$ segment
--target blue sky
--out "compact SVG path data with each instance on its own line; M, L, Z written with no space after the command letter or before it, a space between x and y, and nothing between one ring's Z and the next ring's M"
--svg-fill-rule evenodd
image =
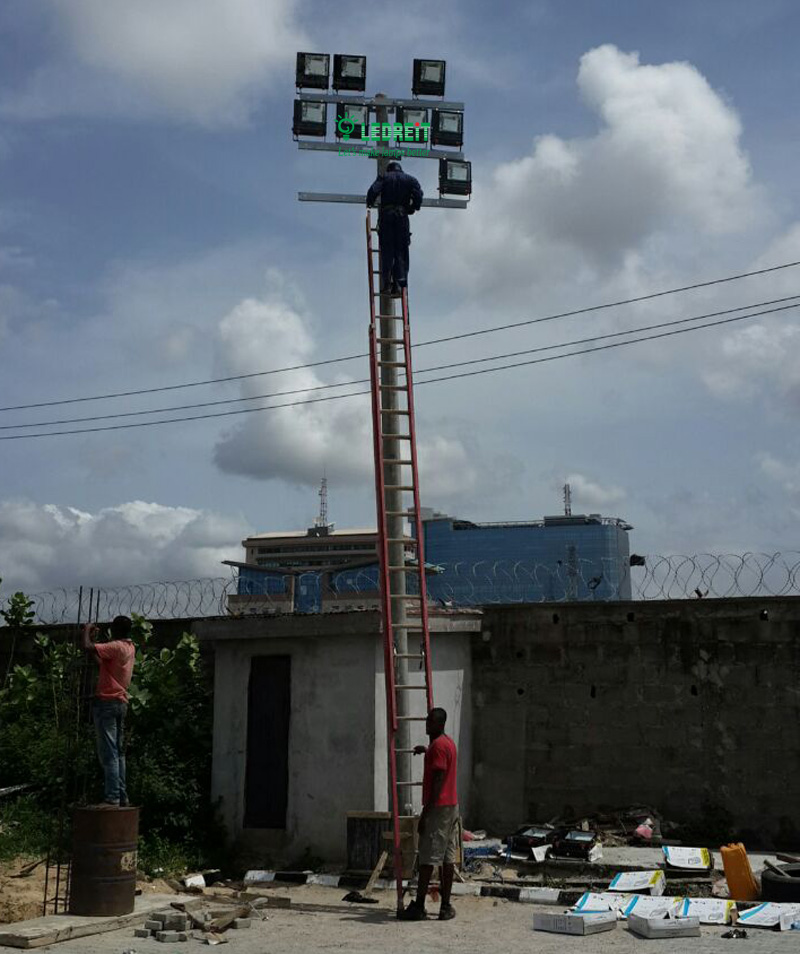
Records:
M475 196L467 212L425 212L413 220L411 305L416 341L501 324L800 259L800 121L796 115L798 9L789 0L676 2L444 3L330 4L284 0L8 0L0 12L0 400L4 406L174 384L363 352L367 319L362 214L357 208L299 204L298 189L363 191L373 175L371 162L298 152L290 134L294 55L298 49L367 54L369 91L408 96L414 55L448 59L448 97L466 101L466 153L473 163ZM798 314L792 311L710 331L418 389L423 496L427 504L477 520L531 519L559 509L559 485L569 477L576 509L622 516L634 524L631 547L641 553L796 550L800 505ZM329 476L332 517L340 527L372 523L368 405L358 399L240 417L103 433L3 442L0 448L0 576L29 589L215 575L250 531L303 528L313 519L322 470ZM800 275L789 269L764 277L574 319L418 350L416 368L519 350L800 293ZM165 407L359 379L367 371L363 361L229 384L129 399L0 413L2 425ZM436 165L420 160L405 164L434 195Z

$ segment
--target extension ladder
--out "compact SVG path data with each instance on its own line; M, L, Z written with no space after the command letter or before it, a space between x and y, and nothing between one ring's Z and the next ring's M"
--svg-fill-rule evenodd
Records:
M407 289L402 289L401 315L394 315L394 306L382 310L381 302L392 301L380 295L380 245L371 210L367 210L366 227L370 309L369 348L374 447L379 561L379 582L383 629L391 810L393 825L393 856L398 912L403 908L403 864L400 823L401 792L408 802L412 791L423 783L409 778L398 778L397 755L405 754L404 764L410 764L414 743L397 748L400 726L424 723L433 702L423 531L420 509L410 334ZM410 679L398 681L398 669L405 671L410 660L417 660L424 673L424 684L412 684ZM403 529L406 518L414 522L415 539L406 536ZM410 652L406 644L414 635L419 637L419 652ZM408 562L404 551L413 546L415 558ZM408 506L396 504L408 496L412 497Z

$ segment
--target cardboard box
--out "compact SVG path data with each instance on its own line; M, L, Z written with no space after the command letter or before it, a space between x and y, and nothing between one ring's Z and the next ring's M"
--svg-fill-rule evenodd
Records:
M685 899L681 897L652 897L644 895L635 895L630 902L624 909L623 913L626 917L633 913L641 917L656 918L677 917Z
M537 931L545 931L555 933L575 935L588 935L616 929L616 914L611 911L606 912L582 915L573 913L557 914L542 913L533 915L533 929Z
M616 875L609 886L609 891L636 892L646 892L653 896L663 895L666 884L665 874L662 870L624 872Z
M699 918L672 919L639 917L635 913L628 916L628 926L630 931L642 937L649 938L693 937L701 935Z
M790 929L794 922L800 922L800 904L790 903L765 902L739 914L737 924L746 927L757 927L776 928L781 931Z
M684 898L679 911L676 916L681 918L690 917L697 917L701 924L715 924L722 925L731 923L733 914L737 911L735 902L729 900L712 898Z
M713 856L708 848L696 848L677 846L663 846L662 850L664 854L666 864L669 868L690 871L710 872L713 867Z
M621 893L603 892L597 893L585 892L573 907L574 912L580 914L593 914L611 911L617 913L619 917L624 917L623 912L634 896Z

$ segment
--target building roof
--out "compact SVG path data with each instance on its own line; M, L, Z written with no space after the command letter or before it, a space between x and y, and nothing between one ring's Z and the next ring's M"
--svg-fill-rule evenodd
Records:
M306 530L269 532L265 533L254 534L247 538L247 541L278 539L305 539L310 537L314 538L323 539L330 537L377 535L377 529L373 527L371 528L333 529L324 534L317 535Z

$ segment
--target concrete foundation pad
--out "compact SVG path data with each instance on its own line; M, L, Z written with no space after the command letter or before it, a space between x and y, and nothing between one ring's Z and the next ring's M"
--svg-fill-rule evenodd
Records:
M134 911L125 915L98 917L91 917L66 914L51 915L0 926L0 946L28 949L117 930L124 927L135 926L139 927L148 916L168 906L171 902L192 900L190 895L150 895L136 898Z

